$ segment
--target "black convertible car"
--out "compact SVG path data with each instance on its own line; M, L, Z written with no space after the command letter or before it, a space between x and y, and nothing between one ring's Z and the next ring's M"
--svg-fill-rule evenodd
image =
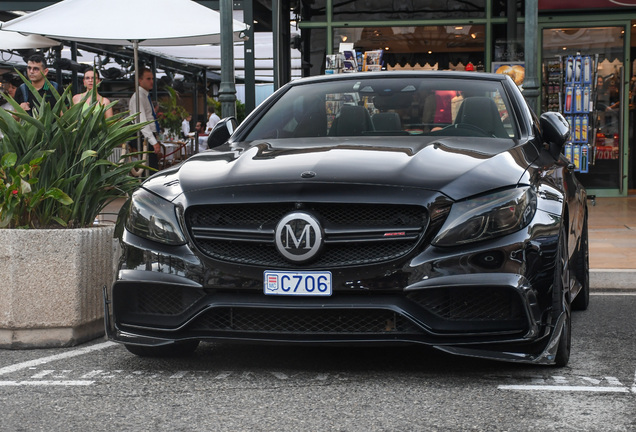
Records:
M586 192L574 175L574 167L560 153L570 131L566 121L557 113L544 113L539 120L528 108L519 89L509 77L495 74L436 72L382 72L314 77L290 82L261 104L238 128L232 118L222 120L209 139L213 148L146 180L122 209L116 231L123 249L115 283L105 294L107 336L137 355L162 355L192 352L201 341L230 341L251 343L354 344L424 344L449 353L517 362L565 365L570 357L571 310L587 308L589 298L587 214Z

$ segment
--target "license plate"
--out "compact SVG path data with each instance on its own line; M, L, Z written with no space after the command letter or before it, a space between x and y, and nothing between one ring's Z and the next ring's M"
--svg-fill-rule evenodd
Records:
M310 296L330 296L332 293L332 274L326 271L304 272L274 271L264 271L264 293L267 295L287 295Z

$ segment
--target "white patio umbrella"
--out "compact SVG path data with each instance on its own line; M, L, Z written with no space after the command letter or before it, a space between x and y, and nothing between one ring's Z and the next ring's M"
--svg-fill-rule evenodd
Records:
M13 32L0 30L0 50L34 49L37 48L47 48L60 45L61 42L37 35L24 35ZM0 21L0 25L4 24Z
M31 34L79 42L134 47L136 82L138 82L138 46L194 45L203 44L219 44L221 29L219 13L190 0L65 0L60 2L7 22L0 25L0 30ZM232 31L236 41L241 40L242 33L250 27L234 19Z
M221 30L219 13L191 0L65 0L2 24L0 29L29 34L34 34L71 41L126 46L132 45L135 41L141 46L189 45L219 43ZM250 27L234 19L232 29L236 41L240 41L240 33Z
M70 41L123 46L134 46L135 77L135 87L138 82L138 46L145 46L219 44L221 35L221 21L219 13L190 0L65 0L2 24L0 30L19 32L25 34L33 34ZM233 19L232 32L236 41L241 40L242 33L250 27L245 24Z

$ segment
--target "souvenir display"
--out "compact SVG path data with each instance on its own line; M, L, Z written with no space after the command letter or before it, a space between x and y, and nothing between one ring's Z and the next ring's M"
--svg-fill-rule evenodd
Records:
M600 113L606 109L599 104L598 95L601 90L599 86L600 77L598 73L598 55L593 56L578 54L567 56L558 56L545 62L543 68L544 83L543 88L543 110L561 112L570 125L570 141L564 148L564 154L575 166L575 170L584 173L589 172L590 165L594 165L596 160L613 159L618 157L617 143L612 147L601 128L599 123Z

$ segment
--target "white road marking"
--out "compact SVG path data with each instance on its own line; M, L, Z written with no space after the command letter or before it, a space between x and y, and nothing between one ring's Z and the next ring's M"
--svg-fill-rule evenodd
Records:
M615 377L607 376L606 375L605 380L607 380L610 385L615 386L623 386L623 384Z
M3 386L85 386L92 385L95 381L75 380L60 381L44 380L38 381L0 381L0 387Z
M31 375L31 379L41 379L50 374L56 371L54 370L44 370L39 373L32 376Z
M627 385L623 385L618 378L610 376L606 376L600 379L583 376L572 378L569 381L578 379L589 385L569 385L568 378L561 376L553 376L549 377L558 385L553 385L545 384L546 380L541 377L534 376L529 378L530 384L504 385L500 385L496 388L502 390L535 391L590 392L605 393L636 393L636 372L634 378L634 383L631 388ZM608 385L603 386L599 385L604 379Z
M613 292L609 291L611 292L602 292L590 293L591 296L636 296L636 292Z
M289 378L285 373L279 372L270 372L273 376L280 380L286 380Z
M4 375L32 367L41 365L55 361L62 360L86 354L116 345L114 342L106 342L94 345L69 351L63 353L41 358L0 368L0 375Z
M218 374L214 377L215 379L220 380L228 378L231 374L232 376L232 371L225 371L227 372L222 372Z
M581 380L588 382L591 384L595 385L599 385L601 382L601 380L588 377L581 377Z
M625 387L614 387L580 386L558 385L499 385L497 389L504 390L540 391L551 391L584 392L601 392L624 393L628 393L629 389Z

